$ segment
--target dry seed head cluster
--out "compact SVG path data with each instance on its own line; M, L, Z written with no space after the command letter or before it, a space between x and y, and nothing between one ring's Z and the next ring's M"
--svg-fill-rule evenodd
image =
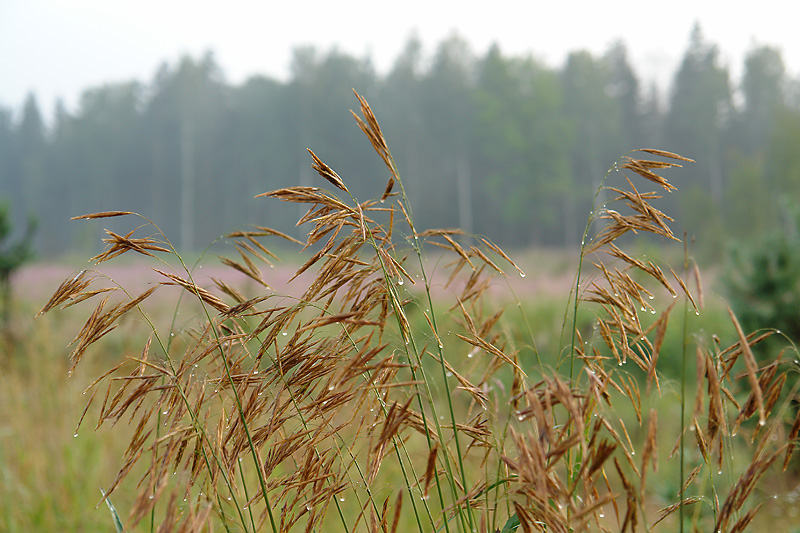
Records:
M198 531L213 522L232 529L280 531L396 531L412 527L426 531L492 531L516 522L523 531L635 531L652 526L702 498L693 495L663 508L656 521L645 515L649 496L648 473L659 467L657 410L643 411L640 381L646 382L646 395L661 394L658 365L673 304L646 327L643 318L659 288L679 295L658 265L628 255L617 243L622 235L645 232L676 241L668 223L673 220L651 204L659 194L639 191L630 178L608 190L618 196L596 217L605 224L581 251L596 266L575 297L596 309L596 335L584 341L581 333L550 363L537 365L503 329L503 309L492 308L486 296L493 276L505 276L508 266L526 274L492 241L466 246L456 230L416 230L404 195L392 192L400 177L377 120L365 99L356 94L361 109L355 120L387 167L390 176L380 201L357 202L341 177L310 150L313 168L344 197L313 187L289 187L258 195L309 207L297 224L309 224L306 243L265 227L229 234L239 256L220 261L261 287L253 295L218 279L208 288L196 284L189 269L173 269L165 258L177 255L163 235L136 237L107 231L106 250L93 259L97 264L131 251L159 261L152 287L136 296L115 287L92 288L102 275L83 271L61 285L40 313L92 299L99 301L73 343L72 367L128 313L141 312L152 326L142 353L128 357L95 381L81 423L94 404L98 426L124 421L135 427L119 471L106 493L111 496L122 481L139 484L139 495L128 516L131 527L152 513L166 530ZM767 435L784 433L786 373L776 364L759 367L750 347L761 338L746 337L731 313L739 338L726 350L697 349L698 386L690 424L703 460L689 474L679 495L695 489L702 468L722 468L733 434L758 414L753 439L761 435L751 461L723 500L714 499L715 531L740 531L753 519L757 506L746 507L757 483L782 453L787 468L800 427L800 417L790 422L789 445L774 447ZM314 273L300 298L273 293L259 266L277 260L264 241L278 237L316 250L295 274ZM191 330L167 332L149 318L146 302L160 288L178 287L201 309ZM667 151L643 150L666 161L626 157L620 167L669 192L675 188L658 172L690 160ZM446 284L453 302L432 300L421 242L441 248L453 259ZM628 402L636 413L635 432L615 412L615 402ZM403 220L409 241L393 241L395 220ZM84 215L83 219L139 215L116 211ZM567 377L561 371L565 359L578 363L580 371ZM682 278L672 271L683 294L697 307ZM437 321L447 320L454 334L446 336ZM743 373L732 371L740 355L745 362Z

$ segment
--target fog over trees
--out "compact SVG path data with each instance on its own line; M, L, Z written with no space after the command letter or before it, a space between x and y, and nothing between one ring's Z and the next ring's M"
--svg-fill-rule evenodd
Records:
M106 210L133 210L151 219L183 250L201 250L218 236L251 223L291 232L297 209L252 197L260 193L295 184L326 186L312 171L307 147L337 171L360 200L382 193L387 171L347 111L357 105L352 88L367 98L380 121L408 191L419 227L459 227L512 247L577 245L593 195L609 167L631 149L651 147L674 151L698 161L669 175L680 191L658 204L678 218L676 232L686 229L710 246L720 246L722 235L753 239L796 213L800 192L800 96L797 81L787 76L779 49L755 46L746 57L741 79L733 80L717 49L696 27L667 94L643 83L629 62L626 46L618 42L600 57L577 50L558 68L548 67L532 57L507 56L497 45L478 55L462 37L454 36L429 51L411 38L388 73L378 76L368 59L307 47L295 49L288 81L256 76L239 85L229 84L212 54L163 65L149 81L130 81L86 89L73 113L58 104L47 126L34 94L19 111L0 107L0 195L10 202L14 226L24 228L29 213L38 217L37 252L44 257L95 248L97 234L84 223L68 222L71 216Z

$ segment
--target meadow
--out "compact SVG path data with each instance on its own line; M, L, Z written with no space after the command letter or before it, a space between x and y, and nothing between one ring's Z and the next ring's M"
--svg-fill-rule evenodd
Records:
M15 318L7 327L0 380L0 528L7 531L88 530L172 531L727 531L791 531L797 517L797 393L798 355L788 338L776 354L754 351L766 337L782 338L777 330L745 332L723 300L704 288L687 239L670 231L671 217L657 208L661 196L672 193L668 169L692 162L668 151L646 150L629 153L610 169L603 183L606 201L588 214L581 251L505 253L489 236L462 235L458 230L417 228L391 153L369 105L361 97L355 119L386 167L388 180L382 197L359 202L343 178L311 152L320 187L291 187L265 193L264 201L296 202L308 209L298 223L308 229L305 242L260 225L228 234L229 253L222 259L202 256L188 264L154 222L130 212L103 212L82 216L92 224L117 216L130 221L130 234L106 232L104 252L56 280L57 268L34 270L18 284ZM287 251L288 261L279 263L276 250Z

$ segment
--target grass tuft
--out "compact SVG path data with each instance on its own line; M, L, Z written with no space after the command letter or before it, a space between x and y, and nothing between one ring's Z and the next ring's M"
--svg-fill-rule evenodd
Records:
M669 318L679 294L698 314L703 303L696 267L697 297L670 267L625 251L628 235L645 233L676 242L668 216L652 204L675 189L660 173L689 160L671 152L648 149L626 155L610 170L602 184L609 201L589 217L561 337L569 340L540 353L530 323L507 318L496 290L511 272L526 273L489 238L468 236L451 229L418 230L399 173L375 115L364 98L356 94L360 110L352 114L390 173L381 198L360 202L339 175L310 150L312 166L334 190L291 186L258 196L303 205L307 210L297 223L308 228L305 243L265 227L228 235L238 256L220 260L245 283L238 287L218 278L204 284L153 222L135 213L116 211L84 215L84 219L126 215L140 218L141 225L124 236L108 231L105 250L92 259L99 264L133 251L156 264L149 289L131 294L98 271L83 271L62 283L38 314L92 300L96 305L73 341L70 372L77 367L90 348L133 315L148 326L146 340L138 353L126 354L87 388L88 400L80 420L96 414L96 427L127 425L133 430L118 471L104 495L117 525L122 525L108 498L124 483L138 487L126 521L131 528L198 530L208 527L248 531L583 531L677 530L686 523L699 530L742 531L766 502L758 493L779 457L789 465L800 425L791 405L799 387L792 368L777 357L758 366L750 348L761 337L745 335L731 311L735 334L728 347L696 341L696 394L692 417L679 423L680 474L665 451L677 435L663 433L661 420L675 424L677 397L683 414L690 376L685 363L680 385L661 373L661 361L683 357L667 343ZM308 256L285 287L265 276L260 268L278 259L268 245L272 238L298 243ZM180 291L180 303L171 319L162 319L156 293Z

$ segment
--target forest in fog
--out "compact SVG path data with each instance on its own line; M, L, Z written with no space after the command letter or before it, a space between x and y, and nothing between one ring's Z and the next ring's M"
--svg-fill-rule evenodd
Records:
M636 148L659 148L694 158L697 162L668 175L679 191L655 204L677 219L676 234L688 230L702 246L720 247L726 238L753 239L796 220L800 185L800 83L787 74L779 49L753 45L734 80L716 45L706 40L698 26L688 41L682 61L666 91L638 78L624 44L615 44L600 56L576 50L556 69L529 57L508 56L496 46L477 54L464 39L454 35L429 51L411 38L389 72L378 75L368 59L310 47L295 49L289 78L283 81L257 75L238 85L226 82L223 68L210 53L161 66L150 81L135 80L85 89L74 111L58 104L47 122L33 93L21 109L0 108L0 198L9 204L15 227L21 232L29 215L39 220L35 247L40 258L97 248L98 227L68 220L75 215L106 210L132 210L153 220L182 251L202 249L219 236L252 223L290 232L298 210L253 196L295 184L327 186L312 170L308 147L339 173L359 200L381 194L388 173L347 110L358 107L352 88L369 100L389 142L420 227L460 227L471 234L488 235L505 247L570 246L579 243L592 198L604 175L619 157Z

